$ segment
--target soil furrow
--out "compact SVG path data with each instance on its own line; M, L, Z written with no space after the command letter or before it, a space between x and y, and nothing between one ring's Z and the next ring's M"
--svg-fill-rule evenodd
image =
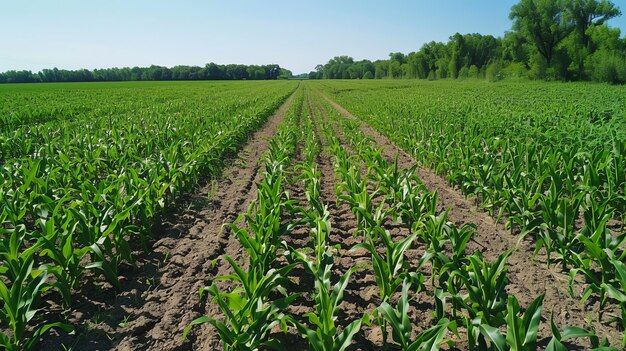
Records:
M171 244L170 255L171 259L160 272L160 281L174 280L168 288L154 290L147 294L144 306L135 314L141 317L128 324L127 330L134 330L139 325L156 320L152 328L140 338L133 335L125 336L118 345L118 350L139 350L158 349L162 350L203 349L213 349L218 347L219 339L213 328L208 325L203 325L193 328L189 334L189 342L183 342L181 337L183 329L194 319L202 315L220 315L216 305L199 300L198 288L210 285L214 277L231 273L230 264L218 258L225 253L239 263L243 263L241 246L234 235L230 235L229 224L236 220L239 215L245 212L249 205L256 197L256 185L262 177L261 166L261 158L268 145L268 141L275 133L293 99L293 94L274 114L262 128L253 134L232 166L227 168L212 187L201 189L197 196L205 199L210 198L208 206L195 214L195 224ZM170 272L174 257L185 268ZM154 245L153 250L159 250L159 246Z
M330 123L324 115L324 111L317 105L313 105L309 97L308 102L312 115L318 116L313 112L316 108L321 114L322 121L314 117L314 125L324 151L318 158L318 167L322 174L320 196L323 202L328 205L332 230L329 240L331 246L338 245L333 274L338 278L353 267L371 266L371 260L369 255L358 254L347 251L361 240L353 235L357 227L356 219L349 206L343 202L337 202L335 187L336 176L335 175L333 158L329 153L329 143L320 128L320 123ZM344 294L344 300L341 305L341 313L338 320L340 325L345 326L354 320L361 318L366 313L371 313L376 306L371 299L377 297L378 289L373 275L370 270L361 268L352 274ZM349 349L372 350L377 340L372 328L362 325L362 331L355 336L356 345L352 345Z

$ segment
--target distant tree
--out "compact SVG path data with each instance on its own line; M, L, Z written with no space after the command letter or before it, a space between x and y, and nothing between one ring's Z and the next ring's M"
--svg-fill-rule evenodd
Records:
M573 21L575 32L582 45L585 46L589 45L590 41L590 36L587 30L592 26L598 26L602 25L608 20L621 15L621 11L612 1L602 0L570 0L567 4L567 10L569 15Z
M266 72L266 78L264 79L274 80L278 78L280 74L280 66L275 64L271 64L273 65L267 65L263 66Z
M261 67L252 65L247 68L248 79L258 80L263 79L265 79L265 70Z
M362 77L362 74L359 66L355 65L350 65L347 69L346 71L349 78L352 79L357 79Z
M388 68L387 72L388 74L388 78L394 79L395 78L402 78L402 63L396 60L391 59L389 60L388 61Z
M375 70L374 75L376 79L381 79L387 76L388 63L384 60L378 60L373 62L373 63Z
M552 61L557 46L573 29L572 23L565 14L566 8L566 1L562 0L522 0L517 4L513 5L509 17L513 22L513 28L527 38L529 42L533 43L537 50L543 57L546 61L548 66L552 65Z
M614 5L611 1L603 0L571 0L566 4L567 12L574 27L574 32L568 47L569 54L574 62L576 74L578 78L582 78L584 74L584 62L588 56L594 52L596 48L592 46L589 30L592 27L602 26L607 20L621 15L619 8Z
M293 73L289 70L282 68L281 67L280 72L278 78L279 79L288 79L292 77L293 75Z
M292 75L291 71L282 68L275 64L261 66L253 65L248 66L235 64L229 65L218 65L214 63L208 63L204 67L180 65L170 68L162 66L153 65L149 67L132 67L97 69L91 71L86 69L66 70L56 68L50 69L43 69L36 74L29 71L8 71L0 74L0 83L47 82L75 82L108 81L167 80L194 80L249 79L267 79L288 78Z
M430 66L427 58L425 54L421 50L417 52L412 52L407 55L407 64L409 68L409 78L419 78L424 79L428 77L429 69Z
M38 75L33 74L32 71L26 70L14 71L16 70L11 70L3 73L4 77L3 79L7 83L31 83L40 81Z
M139 67L136 66L130 69L131 79L131 80L136 81L138 81L142 79L142 69Z
M390 60L395 61L401 64L407 63L406 62L406 57L403 53L399 52L394 52L396 53L391 53L389 54Z
M510 31L511 32L506 32L502 41L502 53L501 57L504 61L513 62L520 62L527 66L528 66L529 56L530 58L529 49L529 44L524 36L518 32Z

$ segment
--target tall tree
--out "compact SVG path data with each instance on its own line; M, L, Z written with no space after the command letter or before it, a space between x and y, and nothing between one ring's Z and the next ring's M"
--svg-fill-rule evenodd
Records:
M592 26L600 26L610 19L621 15L621 10L610 1L604 0L570 0L567 5L567 10L574 24L575 30L582 45L586 47L589 45L590 40L590 36L586 31Z
M566 2L563 0L522 0L517 4L513 5L509 17L513 22L513 28L521 33L527 38L529 42L532 42L538 51L545 59L549 67L550 66L557 46L572 30L572 23L565 14L566 8Z
M603 25L607 20L621 15L620 10L611 1L603 0L570 0L567 5L567 11L574 27L574 34L571 39L568 49L577 71L576 73L579 79L584 77L584 63L588 56L594 53L597 48L592 46L591 33L589 33L590 27L597 27Z

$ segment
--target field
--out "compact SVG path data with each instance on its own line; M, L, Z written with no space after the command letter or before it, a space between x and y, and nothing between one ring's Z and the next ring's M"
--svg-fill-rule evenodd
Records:
M626 87L573 83L379 80L357 81L160 82L0 85L1 214L0 251L0 342L6 349L139 350L254 349L367 350L517 350L622 349L626 344L624 329L626 321Z

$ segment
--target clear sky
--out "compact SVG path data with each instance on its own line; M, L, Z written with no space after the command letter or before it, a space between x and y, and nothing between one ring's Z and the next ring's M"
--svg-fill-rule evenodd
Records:
M312 1L292 0L209 0L205 1L117 0L0 0L0 72L12 69L38 70L55 67L68 69L158 65L171 66L181 64L202 66L206 63L278 64L297 73L308 72L334 56L348 55L358 59L373 59L387 58L390 52L409 52L418 50L423 43L433 40L446 41L454 32L490 34L501 37L511 26L508 16L510 7L519 0L331 0ZM626 15L608 22L626 33ZM613 1L626 13L626 0Z

